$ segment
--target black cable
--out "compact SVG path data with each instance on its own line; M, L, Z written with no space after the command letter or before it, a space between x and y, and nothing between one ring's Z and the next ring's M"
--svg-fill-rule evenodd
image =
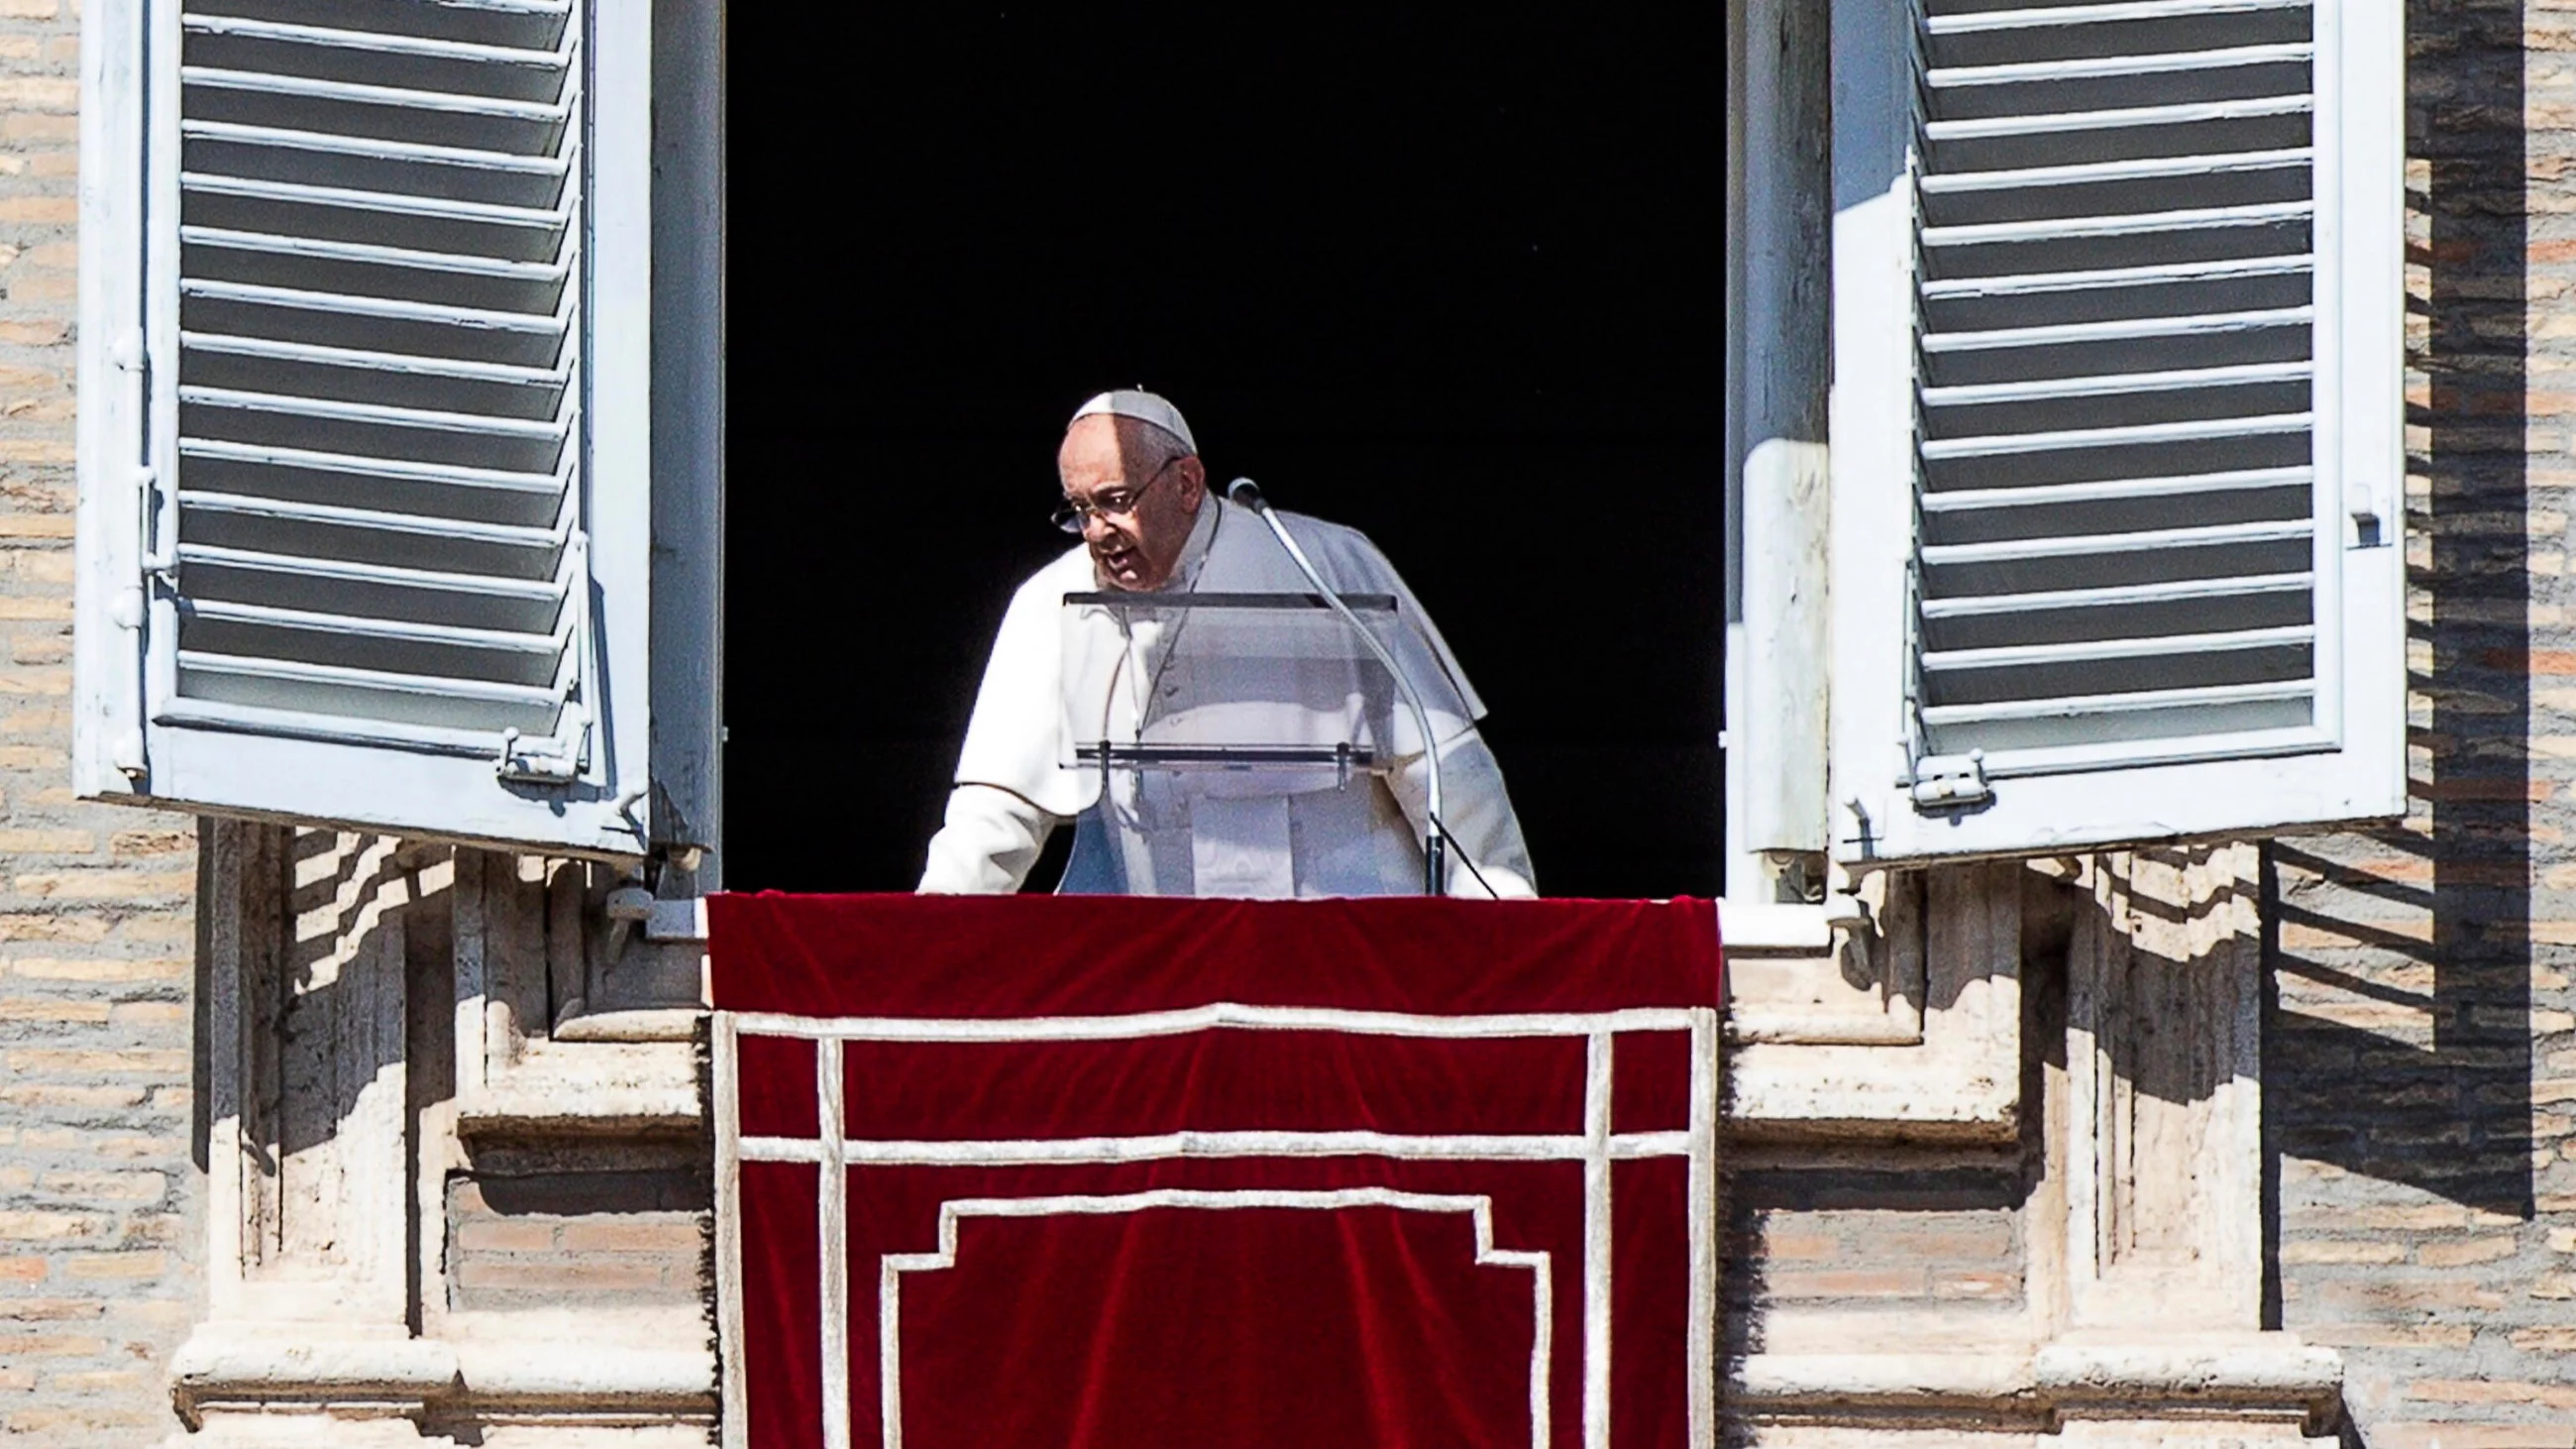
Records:
M1474 862L1444 821L1426 811L1426 815L1439 829L1460 863L1465 864L1479 885L1486 890L1489 898L1498 901L1502 899L1499 894L1481 874Z

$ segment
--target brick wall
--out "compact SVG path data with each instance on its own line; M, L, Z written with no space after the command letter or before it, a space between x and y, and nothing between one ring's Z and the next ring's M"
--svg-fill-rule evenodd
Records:
M694 1307L702 1301L712 1207L708 1168L695 1137L667 1144L621 1143L619 1166L567 1163L560 1151L532 1164L515 1163L506 1151L478 1153L477 1173L452 1177L448 1186L448 1307L459 1310L550 1308Z
M197 1310L198 1170L191 1162L194 843L186 820L73 803L68 787L73 478L71 337L75 302L78 0L0 0L0 1433L12 1444L88 1449L153 1442L172 1427L164 1365Z
M2354 1438L2371 1449L2526 1449L2576 1445L2576 920L2576 635L2567 611L2568 495L2576 480L2576 10L2549 0L2414 0L2410 11L2411 621L2415 814L2402 831L2281 844L2269 853L2274 998L2266 1047L2267 1128L2279 1167L2278 1310L2284 1325L2346 1353Z
M1773 1308L1940 1311L1959 1321L1982 1317L2015 1318L2024 1311L2021 1162L2010 1155L1888 1145L1860 1155L1809 1142L1791 1147L1737 1147L1728 1153L1723 1206L1727 1216L1725 1313L1732 1352L1761 1348L1759 1326Z

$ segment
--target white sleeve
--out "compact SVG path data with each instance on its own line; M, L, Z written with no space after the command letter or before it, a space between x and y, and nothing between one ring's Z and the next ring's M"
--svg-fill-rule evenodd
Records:
M1442 746L1443 824L1451 840L1448 887L1450 895L1481 899L1535 898L1537 891L1527 848L1496 759L1478 732L1470 730ZM1427 821L1427 769L1425 755L1412 755L1388 781L1391 792L1419 835Z
M944 824L929 843L927 864L916 892L927 894L1007 894L1019 890L1051 833L1064 820L1011 791L988 785L962 784L953 789L946 808Z

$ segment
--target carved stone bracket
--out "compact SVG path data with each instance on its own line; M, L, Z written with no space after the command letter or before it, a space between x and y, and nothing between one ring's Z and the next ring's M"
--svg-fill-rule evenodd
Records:
M2260 962L2254 851L2221 846L1929 871L1923 887L1924 1038L1915 1047L1759 1041L1736 1052L1737 1129L1759 1125L1782 1160L1794 1130L1829 1152L1855 1134L1967 1146L1980 1131L2008 1133L2033 1168L2021 1210L2022 1312L1970 1322L1936 1307L1814 1311L1774 1304L1746 1336L1760 1346L1729 1365L1728 1410L1745 1442L1775 1446L1846 1445L1905 1430L1962 1446L2044 1443L2196 1449L2327 1444L2341 1413L2339 1356L2262 1326ZM2023 995L2024 954L2052 979L2063 951L2063 990ZM1769 1074L1754 1085L1760 1122L1749 1121L1742 1075L1750 1068ZM1898 1108L1890 1099L1909 1082L1926 1103Z
M693 1154L700 1109L690 1040L560 1042L552 1029L603 999L593 871L582 865L239 822L207 823L208 1315L173 1361L173 1399L187 1428L172 1446L417 1445L428 1443L591 1444L603 1432L636 1449L706 1443L713 1412L714 1352L687 1269L665 1298L563 1310L479 1306L458 1294L452 1187L489 1170L473 1132L496 1138L523 1181L562 1182ZM552 1245L566 1209L541 1207L505 1229ZM588 1156L543 1145L563 1139L603 1141ZM613 1215L580 1220L613 1235Z
M2020 1096L2022 874L2010 863L1944 867L1922 872L1877 872L1865 882L1867 915L1806 946L1728 948L1730 1036L1728 1123L1738 1134L2008 1141L2017 1133Z

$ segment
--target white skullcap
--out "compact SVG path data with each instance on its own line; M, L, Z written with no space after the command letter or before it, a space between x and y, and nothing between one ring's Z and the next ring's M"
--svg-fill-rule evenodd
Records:
M1102 393L1085 402L1077 409L1068 425L1086 416L1107 415L1141 421L1173 435L1191 455L1197 452L1193 435L1179 410L1165 398L1143 389L1119 389Z

